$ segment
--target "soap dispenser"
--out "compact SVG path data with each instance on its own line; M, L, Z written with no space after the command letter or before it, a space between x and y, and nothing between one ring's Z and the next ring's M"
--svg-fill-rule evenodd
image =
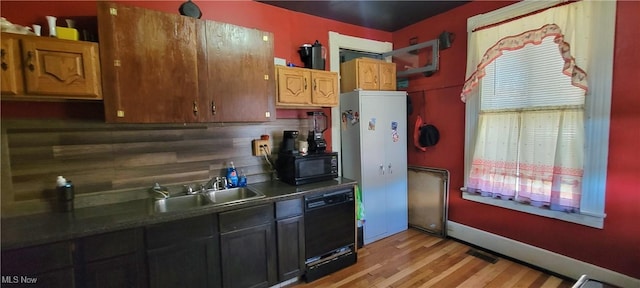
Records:
M238 187L238 176L237 171L232 160L231 162L230 160L229 165L227 168L227 172L228 188L237 187Z
M57 191L58 195L57 195L59 206L60 211L64 212L68 212L74 210L74 187L72 182L67 180L63 176L58 176L56 181L57 185Z

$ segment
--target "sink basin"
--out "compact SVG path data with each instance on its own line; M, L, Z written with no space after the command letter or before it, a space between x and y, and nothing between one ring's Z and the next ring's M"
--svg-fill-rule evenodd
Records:
M153 211L157 213L171 212L178 211L182 211L194 208L215 205L238 203L255 199L265 198L264 194L254 191L245 187L240 187L221 190L208 190L201 193L190 195L174 196L169 198L156 200L153 203Z
M215 204L225 204L234 203L256 199L262 198L266 197L263 194L245 187L240 187L236 188L233 188L221 190L210 190L206 191L204 195L207 195L208 199Z
M163 212L180 211L192 208L213 204L206 195L202 194L197 194L193 195L188 195L172 197L171 198L155 200L154 203L154 212Z

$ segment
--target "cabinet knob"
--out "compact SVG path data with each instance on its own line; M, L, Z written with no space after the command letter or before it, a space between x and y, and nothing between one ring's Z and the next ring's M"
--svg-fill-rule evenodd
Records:
M216 108L215 101L212 101L211 104L211 109L212 115L214 115L215 117L216 113Z
M1 49L1 56L2 62L1 64L2 70L6 71L8 69L8 65L5 61L6 52L5 49Z
M194 101L193 104L193 110L194 116L197 116L198 112L198 106L196 101Z
M35 69L35 67L33 63L33 59L34 55L33 51L28 51L27 56L27 61L25 61L29 64L27 66L30 71L34 71Z

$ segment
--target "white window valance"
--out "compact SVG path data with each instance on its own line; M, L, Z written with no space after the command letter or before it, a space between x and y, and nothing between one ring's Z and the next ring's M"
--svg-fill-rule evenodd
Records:
M585 71L589 71L587 58L590 54L591 21L593 21L593 6L590 1L580 1L550 9L510 21L508 25L499 25L481 29L470 34L468 46L466 80L460 97L463 102L476 92L478 82L484 75L484 67L501 55L502 51L518 49L529 43L540 43L543 38L553 36L565 61L564 73L572 77L572 84L586 90L588 85Z

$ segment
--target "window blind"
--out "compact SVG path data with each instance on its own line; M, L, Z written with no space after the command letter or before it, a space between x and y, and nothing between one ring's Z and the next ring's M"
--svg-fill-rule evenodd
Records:
M545 37L540 45L528 44L523 48L512 51L504 51L502 55L485 67L486 76L481 81L481 110L486 111L510 109L527 109L554 106L580 106L584 104L584 90L571 85L571 78L563 73L564 60L560 54L558 45L553 42L553 37Z

